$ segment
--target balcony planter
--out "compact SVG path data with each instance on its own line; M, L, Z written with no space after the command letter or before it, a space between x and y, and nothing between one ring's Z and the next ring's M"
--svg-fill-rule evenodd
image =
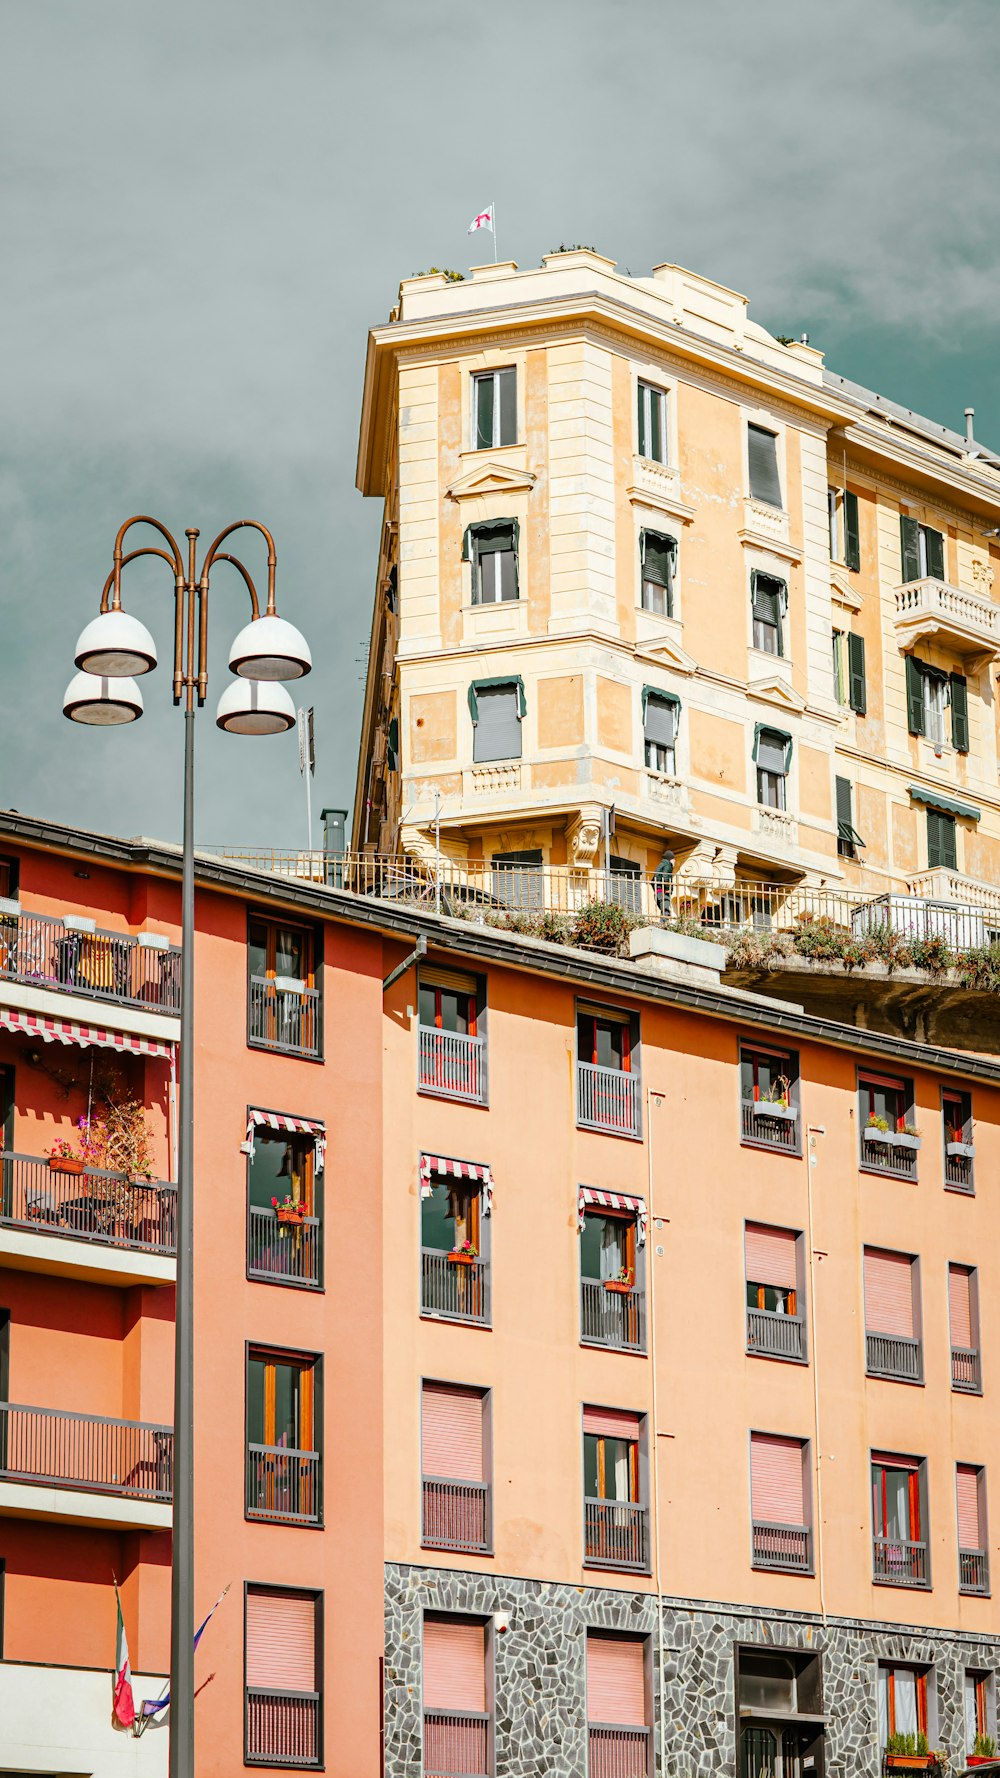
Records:
M0 897L0 918L16 920L20 916L21 910L21 905L16 899L7 897Z
M891 1145L895 1148L910 1150L918 1150L922 1144L919 1135L914 1135L904 1132L892 1132L891 1137Z
M473 1266L476 1262L476 1256L456 1250L448 1253L447 1258L449 1264L456 1265Z
M63 925L66 931L90 935L96 933L96 922L94 918L67 914L63 918Z
M304 993L306 988L305 981L301 979L276 975L273 979L274 990L295 993Z
M974 1754L966 1756L966 1765L970 1767L983 1765L996 1768L1000 1762L1000 1755L977 1755Z
M77 1177L82 1175L85 1170L85 1162L81 1157L69 1156L52 1156L49 1160L49 1171L55 1174L62 1174Z
M752 1102L751 1109L753 1117L758 1118L783 1120L794 1122L797 1116L797 1108L786 1103L774 1102L766 1100L757 1100Z
M923 1755L888 1754L884 1756L885 1769L889 1771L899 1770L910 1771L927 1771L938 1767L938 1759L936 1753L930 1753Z
M946 1145L946 1154L950 1157L966 1158L970 1160L974 1159L975 1148L973 1143L961 1141L949 1141ZM975 1762L970 1756L970 1764Z
M306 1211L304 1206L287 1207L277 1206L276 1213L278 1222L294 1226L301 1226L305 1221Z
M633 1289L632 1283L618 1280L604 1280L604 1287L605 1291L621 1294L630 1294Z
M891 1146L894 1139L892 1133L887 1130L882 1130L876 1126L866 1125L863 1129L863 1137L866 1142L886 1146Z

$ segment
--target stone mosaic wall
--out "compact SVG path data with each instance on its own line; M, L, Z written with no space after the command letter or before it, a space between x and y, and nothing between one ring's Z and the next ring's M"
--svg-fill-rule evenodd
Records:
M761 1616L746 1607L663 1598L663 1671L660 1675L656 1597L646 1594L401 1565L386 1565L386 1778L422 1778L420 1653L422 1613L429 1610L487 1615L508 1613L510 1630L494 1637L495 1773L503 1778L586 1778L585 1640L587 1628L611 1628L651 1637L656 1778L733 1778L737 1768L733 1643L777 1644L822 1653L827 1778L875 1778L880 1771L876 1700L877 1662L889 1660L934 1664L937 1684L937 1745L960 1770L963 1760L963 1684L965 1667L994 1668L1000 1649L992 1640L936 1631L912 1631L893 1624L770 1613ZM661 1705L666 1757L660 1758Z

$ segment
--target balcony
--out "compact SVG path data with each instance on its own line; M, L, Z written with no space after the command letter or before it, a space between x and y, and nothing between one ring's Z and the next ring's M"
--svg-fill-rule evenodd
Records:
M985 664L1000 654L1000 607L987 597L965 591L942 581L926 578L899 586L895 592L895 630L900 648L907 649L921 641L936 640L953 652Z
M639 1080L637 1074L585 1062L577 1061L578 1104L577 1121L580 1126L622 1136L635 1137L639 1136Z
M811 1535L809 1527L754 1520L752 1527L752 1564L754 1568L787 1572L812 1573Z
M489 1263L480 1256L471 1263L452 1262L447 1253L436 1249L421 1248L421 1315L486 1327L490 1327Z
M307 1215L300 1224L279 1223L276 1211L270 1206L249 1205L247 1224L247 1275L250 1279L315 1289L322 1286L322 1243L320 1218Z
M483 1038L420 1026L419 1037L418 1085L423 1092L472 1103L483 1103L485 1096L485 1048Z
M805 1337L804 1318L771 1310L747 1307L747 1350L753 1355L803 1362L805 1358Z
M648 1778L650 1729L624 1725L600 1724L588 1726L589 1761L587 1778Z
M173 1469L173 1433L170 1427L14 1404L0 1403L0 1512L21 1516L82 1521L140 1529L170 1529Z
M743 1100L741 1107L741 1141L743 1145L752 1146L797 1156L801 1152L798 1127L798 1107L793 1105L784 1107L759 1100Z
M989 1580L988 1551L984 1549L978 1550L959 1549L959 1565L960 1569L959 1586L960 1593L981 1596L988 1596L990 1591Z
M180 1010L180 950L156 935L133 936L96 928L91 921L71 916L63 918L21 911L0 913L0 978L40 988L176 1016Z
M174 1277L173 1259L176 1251L176 1187L160 1182L136 1183L124 1175L90 1167L79 1173L67 1173L43 1158L8 1151L0 1159L0 1253L3 1263L22 1269L58 1270L111 1282L130 1281L168 1284ZM126 1254L160 1261L152 1264L119 1257ZM92 1256L84 1253L84 1247L102 1250ZM4 1230L18 1231L7 1239Z
M923 1381L922 1346L920 1341L898 1335L867 1331L866 1336L866 1369L869 1376L918 1384Z
M583 1278L581 1282L581 1338L583 1343L640 1354L646 1351L645 1304L644 1292L634 1287L627 1290L609 1290L603 1281Z
M981 1363L979 1349L969 1349L951 1346L951 1378L953 1391L978 1395L982 1393Z
M423 1778L489 1778L490 1762L490 1717L484 1713L457 1711L425 1710L423 1716L424 1732Z
M249 983L248 1045L287 1054L314 1059L320 1056L319 990L296 983L292 986L281 979L252 976Z
M319 1452L250 1443L247 1448L246 1485L246 1513L249 1518L304 1525L320 1525L322 1521L321 1500L321 1465Z
M946 1143L944 1167L945 1184L947 1189L973 1195L975 1190L972 1153L962 1154L951 1152L960 1147L971 1147L971 1144L960 1144Z
M873 1127L863 1126L860 1165L863 1170L901 1179L917 1181L917 1161L920 1139L891 1131L884 1132Z
M585 1517L585 1566L645 1573L649 1572L648 1509L644 1505L633 1502L589 1498L584 1501Z
M167 1767L166 1735L160 1730L136 1740L124 1734L113 1735L109 1720L109 1669L50 1666L18 1660L0 1661L0 1723L2 1727L3 1760L8 1773L39 1775L56 1773L99 1774L106 1778L165 1778ZM141 1670L132 1674L135 1701L161 1696L167 1682L166 1675Z
M487 1483L425 1476L422 1481L422 1543L428 1547L486 1554L491 1550L492 1538L490 1490Z
M322 1765L322 1725L321 1696L314 1692L291 1692L253 1687L246 1688L245 1763L287 1767L316 1768Z
M926 1543L875 1537L873 1551L873 1577L876 1582L903 1586L924 1588L929 1585Z

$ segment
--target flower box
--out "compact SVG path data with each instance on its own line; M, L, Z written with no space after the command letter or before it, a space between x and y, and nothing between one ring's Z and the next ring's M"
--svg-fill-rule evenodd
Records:
M919 1135L914 1135L904 1132L892 1132L891 1137L891 1143L893 1147L909 1150L918 1150L922 1144Z
M471 1266L476 1263L476 1256L458 1251L453 1251L448 1254L448 1263L458 1265Z
M867 1125L863 1127L863 1137L865 1141L886 1146L891 1146L893 1139L892 1133L887 1130L882 1130L875 1126Z
M949 1141L946 1145L946 1152L949 1157L955 1157L973 1159L975 1151L973 1143L961 1141ZM978 1758L985 1756L974 1756Z
M303 979L283 976L274 976L273 981L274 990L295 993L304 993L306 984Z
M797 1116L797 1107L763 1099L752 1102L751 1110L754 1117L794 1121Z
M983 1765L997 1767L1000 1763L1000 1754L990 1755L977 1755L973 1754L966 1756L966 1763L968 1767Z
M21 905L17 899L6 897L0 897L0 916L9 919L17 919L21 912Z
M299 1226L304 1222L306 1212L304 1206L282 1207L278 1206L276 1212L278 1222Z
M164 952L170 949L170 941L167 936L154 933L144 933L139 935L138 942L140 948Z
M630 1294L633 1288L632 1284L617 1280L604 1280L604 1289L609 1292L621 1294Z
M885 1765L888 1770L910 1770L925 1771L937 1766L937 1755L933 1753L922 1755L885 1754Z
M91 917L67 914L63 918L64 929L68 932L91 935L96 933L96 920Z
M82 1175L85 1170L85 1163L82 1158L70 1156L52 1156L49 1160L49 1168L52 1173L68 1175L76 1177Z

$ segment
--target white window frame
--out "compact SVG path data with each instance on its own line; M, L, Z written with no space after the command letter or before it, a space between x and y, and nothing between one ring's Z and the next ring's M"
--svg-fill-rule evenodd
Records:
M833 691L836 704L843 709L850 709L850 693L847 654L847 632L835 626L832 629L832 650Z
M668 389L640 373L637 377L635 413L636 439L636 453L642 460L656 463L663 467L669 466L671 459L671 443L668 430L669 418ZM643 404L646 411L646 422L647 438L651 429L649 422L653 400L658 402L660 409L660 435L663 454L660 458L652 457L640 450L638 419L639 392L643 393Z
M506 449L518 443L521 437L521 398L522 368L519 362L506 360L493 366L480 367L470 373L470 410L469 449L475 453L490 449ZM506 370L514 371L515 379L515 438L505 447L496 440L500 422L500 405L496 380L499 373ZM478 442L478 382L488 377L494 380L494 405L493 424L494 438L492 444L480 446Z

